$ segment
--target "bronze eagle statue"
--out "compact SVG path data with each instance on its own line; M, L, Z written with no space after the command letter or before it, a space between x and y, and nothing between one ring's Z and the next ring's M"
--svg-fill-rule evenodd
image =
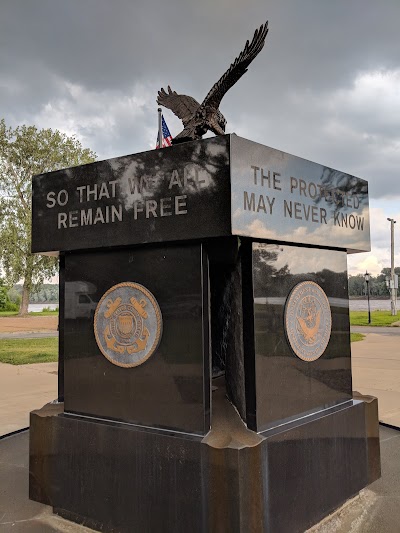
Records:
M168 93L162 88L158 93L157 103L169 109L183 121L184 129L172 140L173 144L200 139L209 130L218 135L225 134L226 120L218 108L223 97L226 93L247 71L250 64L263 48L268 30L268 21L256 30L251 43L247 40L243 50L223 75L213 86L201 104L190 96L178 94L168 86Z

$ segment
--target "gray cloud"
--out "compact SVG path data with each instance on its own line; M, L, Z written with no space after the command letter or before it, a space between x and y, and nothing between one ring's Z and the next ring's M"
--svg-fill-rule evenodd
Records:
M268 1L206 0L199 2L183 0L133 2L129 0L70 0L66 3L59 0L2 0L0 8L0 114L9 124L29 123L75 133L102 158L153 148L157 125L155 97L159 88L170 83L175 90L201 100L233 60L257 26L269 18L270 29L265 48L250 67L249 71L224 98L221 109L229 121L227 130L270 146L334 167L370 180L371 197L400 196L398 172L400 165L400 96L398 91L400 56L398 29L400 6L398 0L362 0L327 2L312 0L272 0ZM173 134L180 132L180 122L167 110L165 116Z

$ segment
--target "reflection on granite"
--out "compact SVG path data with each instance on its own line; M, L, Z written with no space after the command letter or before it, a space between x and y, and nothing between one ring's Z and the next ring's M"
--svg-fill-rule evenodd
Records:
M156 246L144 248L66 254L65 279L66 320L64 325L65 373L65 411L149 426L170 428L200 434L207 432L209 428L209 368L207 260L201 245L176 245L168 247ZM153 355L142 365L132 368L122 368L113 364L102 355L96 343L93 328L93 314L98 301L109 288L124 281L132 281L143 285L154 295L161 309L163 320L163 331L160 345ZM82 297L88 298L89 302L76 303ZM70 310L67 302L76 302Z
M254 324L255 332L256 415L258 431L267 428L283 420L337 404L352 399L349 325L347 291L346 256L344 252L280 245L253 243ZM314 362L306 362L298 358L291 349L286 337L284 327L284 311L286 299L293 287L298 283L306 280L318 283L322 288L330 300L332 319L332 331L328 345L323 355Z
M220 531L234 533L261 531L301 533L321 519L379 476L379 443L376 438L378 422L367 412L377 408L375 399L370 406L362 401L352 401L301 420L257 434L248 430L226 398L223 384L220 379L213 394L216 409L211 432L204 437L148 428L141 428L115 422L57 414L62 408L52 412L45 408L31 413L30 472L30 498L53 505L55 512L71 520L105 532L130 533L134 531L191 532Z
M232 134L231 139L232 224L232 233L255 238L332 247L355 251L370 251L368 182L345 173L245 139Z
M149 151L71 168L33 177L33 217L32 250L36 252L62 251L180 240L229 235L231 223L230 215L229 145L230 135L183 144L166 149Z
M184 143L166 149L149 151L39 175L33 178L33 217L32 248L34 252L54 253L80 249L238 235L255 238L323 246L353 251L366 251L370 250L368 185L366 181L350 175L250 141L231 134L198 141Z

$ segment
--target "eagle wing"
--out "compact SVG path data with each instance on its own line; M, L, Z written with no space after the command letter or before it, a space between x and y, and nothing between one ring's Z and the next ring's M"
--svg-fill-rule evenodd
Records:
M309 340L311 335L310 334L309 328L307 326L305 320L301 317L297 317L297 319L299 323L305 339L307 341Z
M308 327L305 321L302 317L297 317L297 319L299 323L303 333L306 340L306 341L310 341L313 340L318 332L320 326L321 316L321 311L319 310L316 315L315 324L312 328Z
M181 95L174 91L168 85L168 93L162 88L158 93L157 103L173 111L174 114L180 118L185 126L190 120L201 105L192 97L185 95Z
M248 39L243 50L230 66L228 70L223 75L213 86L203 101L202 106L210 106L216 108L218 108L223 97L226 93L247 71L250 64L252 62L262 49L265 43L265 39L268 32L268 21L255 31L251 44Z

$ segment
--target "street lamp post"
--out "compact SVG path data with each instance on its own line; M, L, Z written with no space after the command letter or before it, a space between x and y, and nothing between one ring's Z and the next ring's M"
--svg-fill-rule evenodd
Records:
M395 317L397 313L396 308L396 303L397 289L395 281L394 266L394 225L396 222L394 219L388 218L387 219L391 224L391 270L390 283L391 305L391 315Z
M369 288L370 274L366 271L365 275L364 276L367 287L367 291L368 309L368 324L371 324L370 302L370 295Z

